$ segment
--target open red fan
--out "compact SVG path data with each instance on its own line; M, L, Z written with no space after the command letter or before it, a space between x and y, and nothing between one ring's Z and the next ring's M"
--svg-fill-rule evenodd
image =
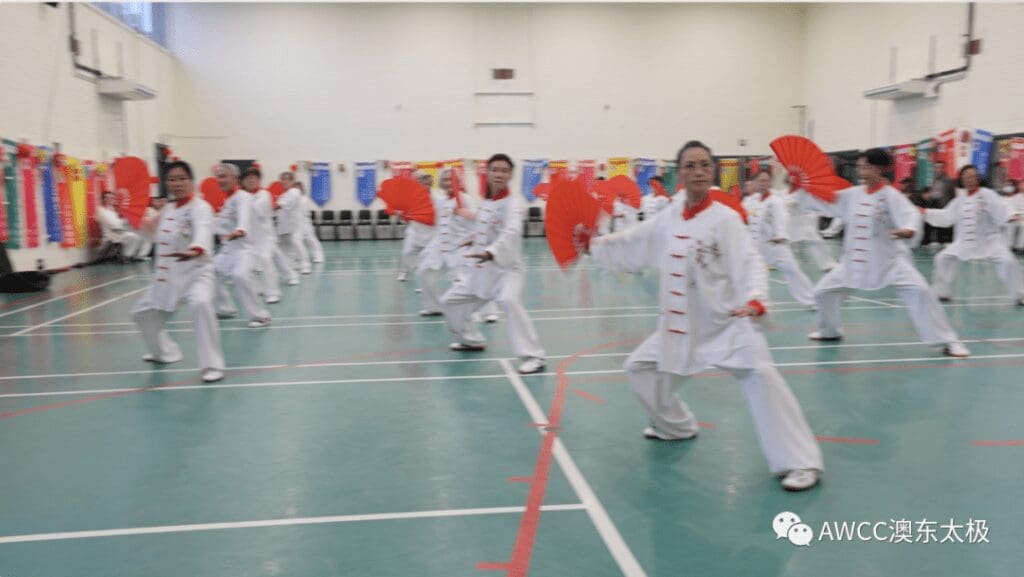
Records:
M801 136L787 135L772 140L770 146L782 164L792 177L794 185L827 202L835 202L835 191L852 186L849 182L836 175L831 160L810 140Z
M541 183L534 188L533 193L536 197L543 200L547 200L549 198L552 188L552 184L548 183Z
M431 226L435 225L435 209L429 190L411 178L397 177L387 179L382 182L377 196L386 204L388 214L397 214L406 220L418 222Z
M608 180L608 185L617 199L626 204L638 209L640 208L642 192L638 184L627 176L620 174Z
M601 202L593 195L587 192L582 181L572 179L563 179L554 185L548 198L545 219L546 238L555 260L562 268L566 268L576 261L582 251L582 243L587 242L591 234L596 230L598 217L601 209Z
M122 215L130 223L132 227L138 229L141 224L143 215L150 202L150 189L156 179L150 175L145 161L137 157L122 157L114 160L112 167L116 189L127 191L127 196L119 207Z
M270 193L272 200L273 206L277 207L277 200L285 191L283 185L280 181L273 181L267 188Z
M208 177L201 182L200 191L204 200L209 203L215 212L219 212L223 206L227 199L227 195L221 188L216 178L212 177Z

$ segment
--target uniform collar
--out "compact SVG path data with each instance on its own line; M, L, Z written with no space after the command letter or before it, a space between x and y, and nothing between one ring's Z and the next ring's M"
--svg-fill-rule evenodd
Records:
M969 189L967 192L968 197L972 196L977 193L980 189L980 187L978 187L970 191Z
M191 193L183 199L175 199L175 207L179 208L189 203L193 198L194 194Z
M692 207L686 207L684 202L684 209L682 215L684 220L690 220L709 207L713 202L709 193L700 203Z
M761 194L761 199L762 203L764 201L771 196L771 192L769 189L769 191L762 193Z
M866 190L868 194L872 194L876 193L883 188L888 184L885 180L881 180L880 182L873 186L868 186Z
M486 198L488 200L492 200L494 201L501 200L509 196L509 189L506 187L497 194Z

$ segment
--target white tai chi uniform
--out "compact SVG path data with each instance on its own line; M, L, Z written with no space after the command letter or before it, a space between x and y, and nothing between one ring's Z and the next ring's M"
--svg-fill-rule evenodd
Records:
M302 214L303 196L297 187L292 187L281 195L277 201L278 207L276 229L281 250L293 265L297 264L300 272L306 274L310 272L311 266L308 253L302 240L302 220L309 217Z
M956 270L960 261L984 260L996 264L998 276L1014 301L1024 299L1024 283L1020 264L1004 242L1002 228L1012 216L1004 199L990 188L980 188L974 192L959 194L942 209L924 209L924 221L936 227L945 228L952 226L954 230L954 241L934 257L933 284L935 291L940 298L952 297Z
M751 194L743 199L743 206L748 215L748 229L753 241L759 249L766 265L774 266L783 273L790 293L796 301L805 306L815 306L813 285L800 268L789 246L790 235L789 220L790 215L786 204L788 199L779 193L770 192L763 195L758 193ZM782 242L772 242L773 239L782 239Z
M1024 250L1024 192L1020 192L1009 196L1004 196L1003 199L1007 206L1008 211L1011 216L1016 215L1022 217L1021 220L1006 223L1004 230L1005 241L1007 246L1017 250Z
M805 250L823 272L835 267L835 261L828 253L825 243L818 228L820 214L805 202L801 202L802 195L798 195L793 192L778 192L784 199L789 218L789 236L791 247L801 243Z
M216 312L221 315L232 316L238 313L224 281L231 280L243 309L250 320L265 319L270 317L269 312L259 298L254 271L257 262L256 247L252 237L252 196L246 191L238 189L227 198L216 218L215 232L219 235L227 235L236 231L244 231L246 235L223 243L214 260L215 270L220 277L217 283L216 304Z
M484 199L476 212L471 244L466 254L489 252L494 258L481 263L472 258L461 276L440 300L448 327L460 343L467 345L485 345L485 340L476 323L471 320L471 314L490 301L495 301L504 314L510 343L516 355L521 359L544 359L545 353L532 323L520 301L524 281L522 256L523 206L517 199L509 196L507 190L494 199Z
M796 399L773 364L766 341L757 320L730 316L731 311L755 301L762 302L768 293L765 269L737 212L709 199L683 217L684 195L677 195L667 210L627 231L593 239L590 250L596 266L620 272L636 272L650 268L660 269L660 315L657 329L629 356L624 367L631 384L648 413L653 428L665 438L686 438L696 433L699 423L687 405L675 393L690 376L713 367L725 370L738 379L754 421L761 446L773 474L781 474L800 469L823 470L822 453Z
M155 242L157 228L160 218L160 212L151 206L145 209L139 231L139 235L141 239L140 247L137 252L142 257L147 257L152 251L153 246Z
M277 237L273 221L273 200L271 194L266 189L261 189L251 194L252 198L253 238L262 279L262 289L265 299L279 299L281 295L278 273L278 268L282 272L290 283L298 279L297 274L278 247Z
M415 270L417 266L420 255L423 250L430 242L434 235L434 227L426 224L413 221L408 221L406 226L400 255L399 270L400 274L404 275Z
M624 203L620 200L616 199L613 204L613 214L607 219L601 219L599 222L599 234L603 235L628 229L639 221L639 209L635 208L628 204Z
M130 224L114 210L103 206L98 206L95 213L95 217L101 228L103 243L117 243L121 245L122 256L126 258L133 258L137 257L142 240L138 234L130 230Z
M460 246L467 240L473 229L473 222L463 216L455 214L457 203L454 197L434 200L436 216L435 233L433 237L420 254L415 274L418 285L422 290L424 312L440 312L441 308L438 298L445 292L439 289L447 270L449 280L461 271L466 263L466 247Z
M149 288L133 307L132 318L140 330L149 352L157 361L181 359L181 349L164 329L164 325L182 301L187 302L191 311L200 373L210 369L222 371L225 367L214 303L216 281L212 254L214 246L214 214L209 204L196 195L181 204L172 201L162 211L156 235L157 246L154 278ZM202 252L198 257L183 261L160 255L175 252L185 252L194 249Z
M317 207L310 197L302 195L299 211L300 213L300 233L303 244L307 249L313 263L322 263L325 261L322 245L317 236L314 223L311 214Z
M658 194L650 194L643 198L641 205L641 209L644 215L645 220L651 219L659 212L668 206L671 202L671 198Z
M843 218L845 225L843 254L837 266L820 280L815 289L820 337L835 338L841 336L840 305L851 290L879 290L889 286L896 287L921 340L928 344L948 344L958 342L958 338L948 321L945 313L927 282L913 264L909 245L912 241L891 238L890 232L895 229L921 230L921 219L917 208L901 193L890 185L886 184L869 191L864 184L838 191L835 204L824 202L801 190L806 200L825 215Z

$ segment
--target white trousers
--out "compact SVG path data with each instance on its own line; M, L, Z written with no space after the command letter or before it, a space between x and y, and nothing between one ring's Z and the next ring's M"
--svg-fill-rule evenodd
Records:
M1014 222L1005 223L1003 231L1004 237L1006 241L1006 245L1011 248L1019 250L1024 250L1024 221L1014 221Z
M893 284L904 303L917 333L923 343L935 345L953 343L959 340L936 296L923 277L913 266L908 264L902 276L908 280L902 284ZM815 289L815 298L818 308L818 328L823 337L840 337L842 326L839 307L852 290L845 286L843 275L844 266L841 264L821 279Z
M258 256L260 260L260 267L263 293L266 298L280 298L281 294L279 272L289 281L299 278L295 270L294 270L276 242L264 244L258 251Z
M772 244L763 242L760 247L766 265L775 267L783 273L790 293L795 300L805 306L811 306L815 305L814 296L814 288L807 276L801 270L790 248L787 243Z
M248 250L230 254L222 253L217 254L215 258L215 268L218 272L218 278L215 301L216 314L235 315L237 311L234 301L223 281L227 279L231 280L243 309L250 320L269 318L270 314L266 307L260 299L254 272L257 257Z
M782 475L797 469L811 469L824 470L821 450L797 400L772 362L767 344L762 337L758 346L759 363L754 369L724 369L738 379L753 420L762 451L773 474ZM698 431L697 419L687 405L676 393L689 377L658 370L658 358L660 351L660 333L654 333L627 359L624 368L637 396L647 412L652 426L661 433L670 437L683 437Z
M189 306L192 315L193 333L196 341L198 364L201 371L208 369L224 370L225 365L215 310L214 297L216 280L214 274L199 275L190 288L185 299ZM181 355L180 348L163 327L173 313L168 311L137 306L131 316L141 332L145 343L150 353L158 358L167 358Z
M794 244L801 244L803 248L815 263L821 270L827 270L833 268L836 262L828 253L824 239L819 236L808 240L802 240Z
M997 271L997 275L1006 288L1010 296L1015 300L1024 298L1024 280L1020 264L1010 250L1004 247L997 256L990 258L973 260L995 263ZM957 256L948 254L948 247L937 253L934 259L933 284L935 291L939 297L947 298L952 297L954 283L958 266L963 261Z
M301 232L279 234L279 245L282 251L292 265L297 266L300 272L309 271L311 267L309 254L301 237Z
M509 341L515 354L522 360L533 358L544 359L545 353L532 322L520 301L523 283L522 273L518 271L507 271L502 275L501 286L497 296L493 301L504 314ZM469 289L464 279L460 279L439 299L449 329L460 343L471 345L485 345L485 340L477 323L472 320L472 314L492 300L481 298Z
M324 262L324 254L322 245L316 234L315 228L312 222L306 221L302 226L301 238L303 245L307 247L313 263L320 263Z

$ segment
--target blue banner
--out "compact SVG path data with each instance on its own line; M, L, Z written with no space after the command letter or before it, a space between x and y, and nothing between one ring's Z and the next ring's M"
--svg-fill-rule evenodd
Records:
M63 242L63 231L60 217L58 196L52 159L48 158L45 162L40 164L41 184L41 193L44 204L44 213L48 242ZM47 149L48 157L51 152Z
M637 158L635 161L635 173L636 181L645 196L652 193L649 181L649 179L657 175L657 162L655 159L643 158Z
M536 200L536 196L533 190L542 182L544 171L547 165L547 160L524 160L522 172L522 192L527 201L532 203Z
M356 190L357 198L364 207L368 207L376 197L377 191L376 175L377 163L375 162L356 162Z
M976 166L983 177L988 176L993 140L993 133L984 130L976 129L973 136L973 146L972 163Z
M330 163L322 162L317 162L312 164L311 171L311 198L318 206L322 207L331 199L331 176Z

